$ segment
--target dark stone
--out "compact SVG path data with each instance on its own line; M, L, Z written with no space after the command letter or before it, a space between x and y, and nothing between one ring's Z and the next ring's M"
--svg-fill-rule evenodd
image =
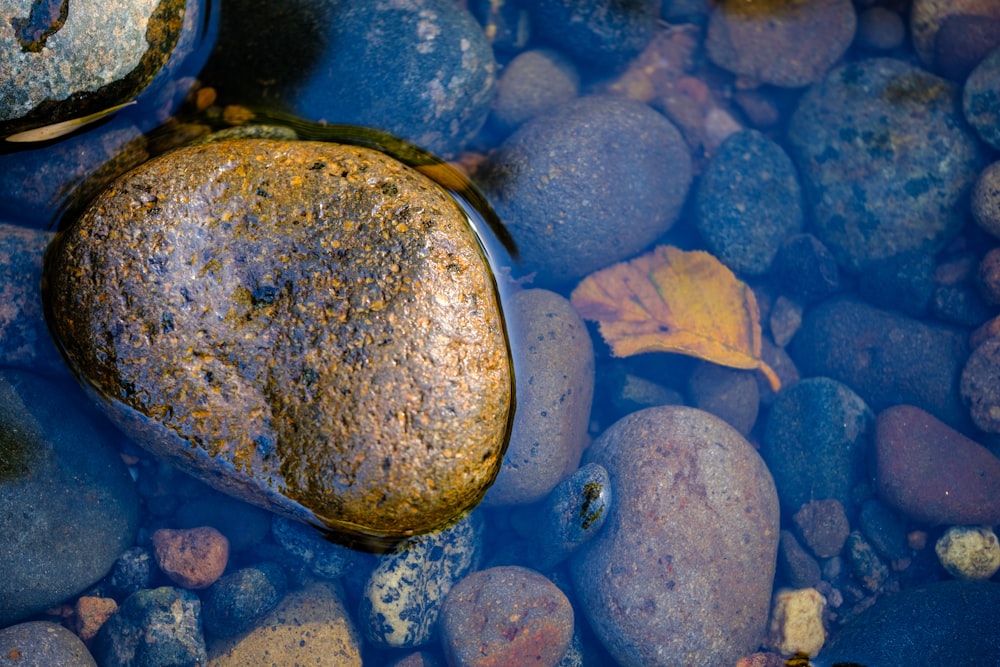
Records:
M546 49L536 49L521 53L505 66L496 86L496 94L493 101L491 118L496 125L506 132L513 130L524 122L553 109L576 98L579 94L580 76L572 62L558 52Z
M845 555L850 565L853 576L870 593L878 592L889 576L889 570L876 551L860 532L856 530L851 532L845 543Z
M1000 162L994 162L984 169L979 176L972 193L971 207L974 219L981 228L995 238L1000 238Z
M265 562L256 565L240 569L223 576L204 592L202 606L202 614L205 630L216 637L230 637L251 629L280 603L288 588L287 576L281 566L273 562Z
M831 667L837 664L862 664L874 667L897 665L918 665L979 664L984 660L991 661L1000 642L1000 628L991 612L1000 605L1000 583L947 581L924 585L881 597L874 605L851 620L832 636L820 655L812 661L819 667Z
M810 550L820 558L831 558L839 554L850 532L850 525L843 506L837 499L813 500L805 504L793 515L792 520L800 536Z
M1000 49L996 49L980 62L966 80L963 97L963 110L967 121L975 130L981 139L995 149L1000 148L1000 96Z
M964 223L961 201L981 168L983 155L978 143L966 128L956 103L958 89L951 83L904 62L887 58L873 58L838 67L805 93L790 120L788 135L792 154L802 174L808 209L812 209L813 231L830 249L843 269L857 274L874 262L908 251L936 253L958 234Z
M814 587L821 581L821 571L818 562L807 552L790 531L782 530L780 536L777 565L789 585L796 589Z
M357 552L326 540L321 533L312 526L278 516L273 516L271 530L275 540L297 564L304 564L312 574L323 579L334 580L354 569L359 559Z
M653 37L659 2L652 0L538 0L528 4L537 34L557 45L565 52L574 58L592 65L603 67L619 65L640 52Z
M689 377L688 386L688 393L692 406L714 414L728 423L742 435L747 436L756 422L759 408L759 392L756 379L751 372L721 366L708 362L702 362L697 365Z
M865 461L873 426L874 415L862 399L845 385L825 377L811 377L785 388L772 405L761 443L761 454L768 463L784 508L792 513L813 499L836 499L851 515L855 510L852 490L867 478Z
M100 665L128 665L132 667L160 667L167 665L178 667L194 667L207 664L207 655L201 627L201 604L196 594L190 591L167 587L139 591L128 598L101 628L94 640L93 652Z
M519 248L524 270L537 272L539 284L566 283L613 262L634 255L668 230L677 218L691 182L691 162L688 148L674 124L646 105L631 100L594 95L563 105L553 112L527 122L501 145L477 174L499 216L508 227ZM617 220L630 220L628 225L613 224Z
M806 312L802 327L790 345L790 353L804 376L828 376L851 387L876 413L892 405L907 404L918 406L954 427L962 429L971 425L957 390L962 366L968 354L965 332L955 328L923 322L879 309L845 295L828 300Z
M900 561L910 557L910 549L908 543L908 534L906 522L891 509L875 498L863 502L858 523L861 531L868 541L884 559L891 561Z
M934 60L937 72L944 76L957 81L965 81L967 77L984 58L1000 45L1000 17L979 16L970 14L956 14L947 17L941 24L934 41Z
M157 566L152 552L147 547L134 547L125 551L118 557L106 579L106 583L110 594L120 601L139 590L152 587Z
M993 338L985 341L973 350L966 362L961 374L960 389L962 399L969 408L970 415L977 427L988 433L1000 433L1000 383L996 382L1000 374L1000 339Z
M930 304L930 312L937 319L946 323L969 328L977 327L993 317L996 313L985 302L971 285L941 285L934 290Z
M266 536L271 527L271 516L260 508L219 493L208 493L206 497L193 500L183 504L177 510L173 520L174 527L180 529L210 526L216 529L226 537L232 554L251 547Z
M711 252L736 273L755 277L767 272L784 239L801 230L803 224L802 197L795 167L781 147L756 130L745 130L729 136L712 158L698 183L696 195L697 227Z
M300 520L322 523L353 538L391 540L438 527L480 500L501 465L512 409L512 369L496 285L477 238L463 212L441 187L413 169L370 149L326 143L249 140L219 141L176 150L133 170L108 189L50 251L46 267L48 319L71 367L96 395L108 414L136 442L221 491Z
M900 311L912 317L923 317L927 315L932 296L936 286L934 278L935 262L933 255L921 252L909 252L895 255L873 263L861 274L858 286L860 295L870 303L881 308Z
M0 378L0 536L0 625L6 625L42 611L86 589L104 577L120 554L134 542L139 510L134 484L114 445L121 437L90 406L73 382L47 381L24 373L7 371Z
M775 283L788 294L806 303L818 301L836 292L840 287L839 269L833 256L823 243L811 234L795 234L785 238L775 257L771 271Z
M992 248L982 259L978 268L976 281L979 288L979 292L985 302L994 306L1000 305L1000 248Z

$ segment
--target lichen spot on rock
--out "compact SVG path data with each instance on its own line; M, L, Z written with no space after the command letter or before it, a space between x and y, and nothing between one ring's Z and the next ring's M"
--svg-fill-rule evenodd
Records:
M503 457L513 408L512 364L495 281L474 231L450 195L423 175L380 153L363 148L326 143L244 139L191 146L151 160L114 182L49 249L45 271L45 297L48 322L74 372L99 398L110 417L140 445L219 489L274 511L348 534L393 539L438 528L478 502L494 479Z

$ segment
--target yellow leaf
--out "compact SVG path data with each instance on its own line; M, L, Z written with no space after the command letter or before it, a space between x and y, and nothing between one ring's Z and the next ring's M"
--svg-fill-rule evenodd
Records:
M618 263L587 276L570 295L572 304L584 318L597 321L600 333L616 357L624 357L647 352L674 352L696 357L721 365L742 369L760 369L776 392L780 389L780 381L774 372L761 358L761 332L759 311L753 291L715 257L703 251L685 251L669 246L658 246L651 252L627 262Z

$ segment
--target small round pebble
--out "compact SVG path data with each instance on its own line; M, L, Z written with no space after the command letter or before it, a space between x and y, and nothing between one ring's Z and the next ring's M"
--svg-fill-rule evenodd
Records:
M993 0L914 0L910 12L911 40L921 62L932 69L960 81L982 56L989 51L989 44L996 44L998 36L996 25L1000 17L1000 6Z
M1000 339L991 339L979 345L970 355L961 374L960 391L963 400L968 407L972 419L978 428L988 433L1000 433L1000 385L996 382L1000 374Z
M214 528L206 526L188 529L159 529L151 536L157 563L161 570L176 584L189 589L201 589L206 588L215 582L225 570L229 555L229 544L227 538Z
M519 249L524 270L537 272L537 284L564 284L604 266L637 253L672 227L684 202L692 177L690 150L674 124L647 105L628 99L605 96L588 96L569 103L524 124L501 145L477 175L499 216L505 222Z
M850 533L845 543L845 556L851 567L851 571L855 579L870 593L877 593L889 576L889 569L877 552L860 531L855 530Z
M800 231L803 225L801 193L796 170L791 160L781 147L756 130L745 130L730 136L714 155L698 183L696 197L697 227L712 253L735 272L750 276L761 275L768 270L785 237Z
M780 534L777 565L788 584L795 588L805 588L818 585L822 576L819 564L803 547L792 532L783 529Z
M772 263L771 273L776 283L788 294L807 303L818 301L840 289L840 274L835 258L821 241L811 234L804 233L790 235L784 239Z
M760 83L792 88L805 86L821 78L844 53L853 41L857 17L850 0L814 0L810 2L746 2L718 3L710 15L706 45L709 57L718 65L738 75Z
M124 551L116 560L105 581L111 593L121 599L125 598L143 588L150 588L154 578L156 566L154 556L150 549L136 546Z
M892 562L900 562L909 558L910 554L906 531L907 523L898 513L877 498L870 498L863 503L858 517L858 521L861 531L872 546L886 559Z
M571 101L579 95L580 78L575 66L567 57L552 49L536 49L523 52L506 65L497 83L492 109L492 118L503 130L512 130L531 118L551 110L560 104Z
M357 552L328 540L312 526L276 515L272 519L272 534L275 540L289 555L295 561L304 565L317 577L331 580L339 578L353 568L358 563Z
M972 192L971 207L974 219L979 227L996 238L1000 238L1000 161L991 164L980 173Z
M253 566L242 568L222 577L206 590L203 596L202 611L205 630L216 637L230 637L250 629L281 602L288 588L287 576L282 568L275 562L264 562Z
M85 645L77 636L62 626L46 621L31 621L0 629L0 667L97 667L97 664Z
M967 121L976 131L982 140L995 149L1000 148L1000 100L1000 47L981 61L966 80L963 97L963 109Z
M169 587L140 590L128 598L101 628L94 640L93 653L99 664L111 666L158 667L164 665L194 666L206 664L207 659L202 628L200 599L191 591Z
M850 525L843 506L839 501L833 498L813 500L803 505L792 517L793 524L805 543L814 554L821 558L829 558L837 555L841 550L850 531Z
M75 629L78 636L86 642L91 641L103 625L119 607L114 599L90 596L82 596L76 600L75 609Z
M448 663L457 667L484 667L496 665L528 664L539 667L556 667L566 652L573 636L574 616L573 607L563 592L552 582L537 572L516 566L502 566L479 571L463 579L449 593L441 613L441 636Z
M935 544L935 551L943 567L955 578L967 580L987 580L1000 568L1000 542L990 527L951 526Z
M757 383L752 373L707 362L700 362L689 376L688 393L692 406L714 414L728 423L742 435L748 435L756 422L759 408L759 392Z

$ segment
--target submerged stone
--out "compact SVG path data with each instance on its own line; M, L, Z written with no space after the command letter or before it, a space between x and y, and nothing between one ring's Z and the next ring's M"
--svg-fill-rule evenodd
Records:
M114 182L51 248L46 267L46 304L50 325L73 371L101 398L110 417L139 444L219 489L289 517L320 524L342 533L393 539L437 528L479 501L498 471L506 444L513 403L511 362L496 286L477 237L461 209L443 189L419 173L374 150L334 144L247 139L188 147L149 162Z

